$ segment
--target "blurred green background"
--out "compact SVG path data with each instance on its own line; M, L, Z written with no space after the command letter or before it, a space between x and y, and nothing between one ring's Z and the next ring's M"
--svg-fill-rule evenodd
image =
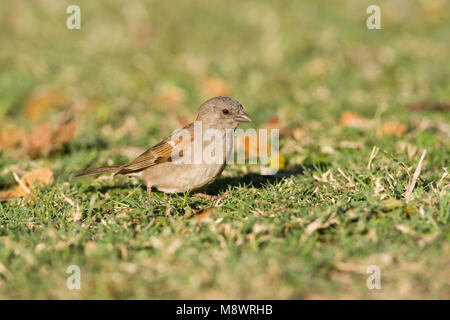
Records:
M279 108L290 107L289 119L300 121L311 118L322 120L325 110L332 112L343 109L355 109L366 115L373 115L377 107L384 104L390 114L406 103L426 100L441 101L449 97L449 3L444 0L414 1L380 1L382 30L367 30L366 25L366 9L371 1L225 1L177 1L168 3L159 1L76 1L82 12L82 30L68 30L65 25L68 15L65 11L71 1L2 1L0 28L1 36L0 121L6 121L8 116L20 116L24 100L32 91L43 87L62 90L73 104L83 99L95 100L89 118L113 124L131 112L139 116L137 120L144 130L150 130L172 109L157 99L165 94L176 103L177 112L193 112L206 97L201 88L203 79L208 76L221 77L230 88L229 94L239 99L260 122L266 121Z
M65 149L54 155L31 160L0 151L0 186L6 190L13 181L11 167L21 173L39 166L50 167L55 173L55 184L39 191L39 201L30 204L20 200L0 203L0 298L249 298L449 298L449 215L448 176L437 183L449 166L450 34L450 2L445 0L271 1L266 0L198 1L106 1L2 0L0 6L0 129L13 126L28 130L42 122L56 123L63 112L70 112L77 122L78 135ZM144 149L195 117L195 111L205 99L221 94L232 96L242 103L258 127L276 119L277 125L299 134L282 140L282 153L287 158L288 168L304 166L304 174L259 189L239 185L215 214L212 223L186 219L187 215L212 205L177 196L157 195L154 203L147 204L144 192L121 179L116 190L117 181L72 182L73 173L92 166L127 161L135 151L126 152L125 148ZM393 214L382 210L384 199L400 199L424 148L429 151L413 204L395 203ZM378 262L387 278L383 292L368 291L365 285L365 266ZM76 292L65 289L65 267L77 263L83 269L83 290ZM370 129L347 127L341 117L348 110L376 123ZM67 7L73 3L81 7L81 30L66 29ZM367 7L377 3L381 9L381 30L366 29ZM319 233L307 228L316 219L326 219L335 211L338 224ZM63 193L80 204L83 217L79 223L70 220L73 208L61 197ZM387 154L371 170L365 169L374 144ZM334 186L347 184L338 167L358 183L355 192ZM382 127L385 122L400 124L401 128L384 136ZM243 172L231 167L229 175ZM406 212L417 212L411 220Z

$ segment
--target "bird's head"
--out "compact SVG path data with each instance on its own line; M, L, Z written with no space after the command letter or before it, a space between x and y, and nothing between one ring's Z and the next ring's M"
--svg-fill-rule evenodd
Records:
M232 98L220 96L209 99L200 106L196 121L202 121L204 127L219 129L234 129L242 122L250 122L252 121L248 114L244 110L242 105L236 100Z

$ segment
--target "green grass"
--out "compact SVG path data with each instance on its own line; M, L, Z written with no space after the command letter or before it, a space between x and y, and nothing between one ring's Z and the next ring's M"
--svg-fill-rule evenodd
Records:
M0 202L0 298L258 298L450 298L450 211L449 176L442 178L450 168L449 111L410 111L408 104L420 102L450 102L450 6L448 1L380 1L382 30L370 31L365 27L366 9L372 1L146 1L77 1L82 11L82 30L67 30L65 25L67 1L2 1L0 13L0 124L31 128L34 124L23 114L27 99L37 88L64 92L75 115L80 134L63 150L50 156L31 159L17 157L13 152L0 150L0 189L7 189L14 181L10 170L22 173L36 167L49 167L55 172L55 182L34 191L35 198ZM129 161L128 147L148 148L181 124L179 119L192 118L199 104L209 96L201 90L204 76L221 77L230 87L230 95L242 102L257 127L277 115L282 127L302 129L302 138L282 137L281 148L291 175L279 179L258 177L252 167L232 166L207 191L222 198L217 209L200 219L196 214L216 203L192 196L157 194L148 202L143 184L132 178L72 179L75 173L89 167ZM374 120L372 127L359 129L342 126L339 119L343 111L352 111ZM81 290L67 290L65 270L70 265L81 266ZM408 202L403 197L424 148L427 152L418 181ZM366 268L377 264L381 270L381 290L368 290ZM378 134L386 121L404 124L408 130L400 136ZM56 124L62 109L48 111L42 120ZM82 219L74 221L74 208L65 198L77 203ZM374 145L381 149L368 169L368 161Z

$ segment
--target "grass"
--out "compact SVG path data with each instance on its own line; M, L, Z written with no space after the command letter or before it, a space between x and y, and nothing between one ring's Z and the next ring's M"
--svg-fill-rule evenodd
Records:
M62 151L32 159L17 156L11 151L0 150L0 187L5 190L14 182L11 169L21 173L40 166L53 169L55 182L33 191L33 197L0 202L0 298L125 298L275 298L279 299L318 298L450 298L450 229L449 158L449 110L412 111L407 105L423 102L449 103L450 92L449 1L380 1L382 30L369 31L365 26L367 1L276 1L206 1L202 2L78 1L82 14L82 30L68 30L65 26L67 1L2 2L0 28L2 49L0 53L0 124L29 128L40 122L56 123L62 111L69 109L77 116L78 136ZM257 127L278 116L280 126L300 135L281 137L281 151L288 161L284 178L263 178L250 166L231 166L208 190L218 200L210 201L193 196L156 193L149 203L142 183L132 178L73 179L73 175L84 168L128 161L136 148L145 149L194 116L197 106L213 93L204 83L205 76L221 78L230 94L243 104ZM38 122L28 119L25 112L27 99L36 89L63 92L68 103L44 113ZM81 290L67 290L65 269L71 265L81 266ZM370 119L371 126L347 127L339 119L346 110ZM381 267L381 290L368 290L366 268L372 264ZM403 198L424 149L428 150L410 199ZM407 131L382 134L385 123L400 123ZM367 167L374 145L380 150Z

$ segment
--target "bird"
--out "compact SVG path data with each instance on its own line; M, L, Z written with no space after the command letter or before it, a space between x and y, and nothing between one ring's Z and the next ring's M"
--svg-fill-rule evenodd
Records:
M233 138L231 134L241 123L253 121L245 111L241 103L231 97L219 96L210 99L201 104L195 121L182 128L175 131L169 136L147 150L131 162L123 165L115 165L91 169L74 175L77 177L107 173L115 175L130 175L139 177L145 183L147 191L147 197L150 201L152 194L152 187L165 193L181 193L197 191L212 183L224 170L229 153L233 146ZM205 150L210 150L214 151L206 154L211 157L204 157ZM208 133L209 139L205 138Z

